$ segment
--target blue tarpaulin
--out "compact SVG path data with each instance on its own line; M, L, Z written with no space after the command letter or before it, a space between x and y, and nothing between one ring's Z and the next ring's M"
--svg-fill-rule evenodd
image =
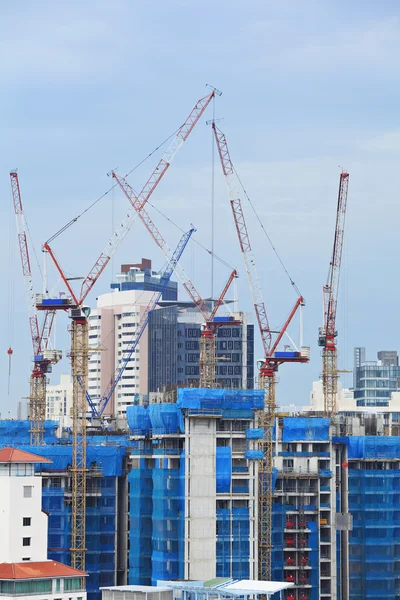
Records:
M171 433L184 433L184 424L181 410L174 404L154 404L149 406L149 411L152 433L166 434Z
M216 489L217 493L230 492L232 470L232 454L231 447L216 447Z
M127 423L131 431L135 434L144 435L148 433L151 427L149 412L147 408L142 406L134 405L136 406L127 406L126 413Z
M262 450L255 450L257 449L252 450L248 449L245 453L245 458L253 460L258 460L262 459L264 455Z
M348 447L348 459L378 459L396 459L400 458L400 437L380 436L360 436L352 437L337 437L333 438L333 443L345 443Z
M124 447L106 446L89 446L87 448L87 467L94 465L98 467L104 476L120 476L122 473L122 462L126 451ZM40 469L48 471L66 471L72 464L72 446L62 445L59 446L53 445L51 446L34 446L24 447L23 449L37 455L48 458L53 463L47 464L37 465L38 470Z
M10 445L12 446L16 444L20 445L25 444L30 445L30 429L31 425L29 420L0 420L0 445L5 446ZM46 444L50 444L57 443L57 438L55 434L55 431L59 424L55 421L46 420L44 424L44 440Z
M303 441L307 440L316 441L329 441L329 418L319 418L311 417L307 418L295 417L285 417L283 420L282 442Z
M216 389L194 388L180 388L178 392L177 407L184 409L247 409L261 409L264 405L264 390L236 390Z
M264 436L264 429L262 428L250 428L246 430L246 438L249 439L262 439Z

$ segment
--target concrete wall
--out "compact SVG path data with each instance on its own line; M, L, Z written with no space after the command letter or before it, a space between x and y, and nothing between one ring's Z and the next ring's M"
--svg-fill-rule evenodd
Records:
M185 561L185 579L196 580L207 580L216 577L216 421L212 418L186 417L185 432L186 460L185 464L186 476Z
M27 464L12 464L10 473L10 464L0 464L0 530L1 534L0 553L0 562L22 562L23 558L28 558L32 561L43 561L47 559L47 515L42 512L42 492L41 477L32 475L24 475L26 469L28 473L33 471L33 465ZM31 517L31 526L23 526L23 517ZM23 538L30 538L30 546L23 546ZM30 497L24 497L24 487L29 488Z

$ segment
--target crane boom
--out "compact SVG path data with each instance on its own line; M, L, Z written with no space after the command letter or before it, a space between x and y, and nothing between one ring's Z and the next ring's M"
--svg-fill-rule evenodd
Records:
M142 210L161 179L169 167L172 161L181 147L188 137L207 107L211 100L215 95L214 90L212 92L199 100L197 102L182 126L179 129L172 142L138 195L136 200L138 209Z
M112 175L115 179L130 202L132 206L136 211L139 217L168 262L171 262L171 252L165 240L152 220L144 208L140 208L136 201L137 197L134 191L125 178L118 176L114 171ZM179 263L177 263L174 268L176 275L196 306L202 314L206 322L209 315L208 307Z
M261 287L257 271L253 253L239 194L238 183L233 164L231 160L226 138L222 131L219 130L213 121L212 125L223 171L228 190L229 197L239 242L244 261L259 329L264 349L265 356L269 355L272 338Z
M324 324L327 336L331 336L335 337L336 311L338 295L341 262L344 233L345 218L347 205L349 174L343 171L340 176L337 209L336 223L332 256L329 269L327 285L324 287L325 309L325 322Z
M34 358L34 362L30 378L29 409L30 431L30 441L32 445L44 445L44 423L46 415L46 396L47 374L51 363L56 363L61 357L61 352L46 353L55 314L54 310L46 310L44 314L41 329L38 321L30 261L27 236L27 228L22 204L21 193L17 171L10 171L10 178L14 209L16 218L18 242L27 300L30 329Z
M323 347L322 354L323 363L322 370L322 378L324 401L324 409L326 416L330 417L336 413L337 403L337 385L338 379L336 338L337 334L336 325L336 317L341 263L348 192L349 174L344 171L340 175L335 231L332 256L329 267L327 284L323 288L324 312L324 321L323 326L319 331L318 344Z
M34 355L39 354L40 348L40 335L35 302L35 296L32 277L29 253L26 231L26 224L22 204L18 175L17 171L10 171L10 177L14 209L16 218L18 242L21 260L22 270L24 279L29 316L30 329Z
M215 309L212 313L179 263L174 266L174 270L178 279L187 292L204 319L205 323L201 333L200 362L200 387L215 387L216 363L216 348L215 335L217 327L212 326L212 321L226 294L232 281L237 275L236 270L232 273L218 301ZM145 208L140 208L136 201L136 196L134 191L125 178L120 177L113 172L113 176L116 180L132 205L137 211L139 217L155 242L161 250L167 261L171 262L171 253L165 240L149 216Z
M211 100L215 95L214 91L199 100L196 104L182 126L179 129L172 142L138 195L135 200L136 206L128 211L121 223L98 258L82 284L80 295L83 302L107 265L115 251L133 224L136 211L143 208L165 174L171 163L201 117Z

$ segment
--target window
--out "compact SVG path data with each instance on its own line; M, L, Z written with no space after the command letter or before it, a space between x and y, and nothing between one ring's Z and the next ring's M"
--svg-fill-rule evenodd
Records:
M60 579L56 579L56 587L55 591L58 592L60 591L61 587L61 581Z
M30 561L31 560L30 557L23 557L22 560L25 561Z
M24 537L23 540L23 546L30 546L31 544L31 538L29 537Z
M52 579L49 580L37 580L21 582L15 582L15 593L18 595L30 594L35 593L52 593Z
M80 577L77 577L73 578L68 578L64 579L64 591L76 591L82 589L82 582Z
M31 526L31 518L29 517L23 517L23 526Z
M32 486L23 486L23 497L26 498L31 498L32 496Z

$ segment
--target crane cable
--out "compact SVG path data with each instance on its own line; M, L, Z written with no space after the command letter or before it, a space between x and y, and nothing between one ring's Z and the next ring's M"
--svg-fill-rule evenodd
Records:
M56 233L48 239L46 243L50 243L69 228L72 225L77 222L79 218L85 214L107 195L119 185L116 183L100 196L78 215L72 219ZM177 128L177 129L130 170L125 176L125 179L127 177L144 163L149 158L179 132L182 126ZM232 270L235 268L211 250L207 248L193 237L190 241L191 242L195 243L222 264ZM180 232L185 233L185 230L182 228L170 218L148 201L147 203L153 208L162 216L179 230Z
M234 166L233 165L233 169L235 174L244 194L250 205L264 233L270 245L282 267L290 282L290 283L300 298L302 295L299 289L294 281L290 275L282 259L272 241L272 240L264 226L244 186Z
M53 240L66 231L69 227L75 223L85 214L114 189L119 185L116 183L101 195L85 209L82 212L72 219L58 231L52 236L48 239L46 243L50 244ZM182 126L182 124L169 136L161 143L155 148L144 158L131 169L125 176L125 178L127 177L138 168L149 158L158 150L164 145L173 137L178 133Z
M15 281L13 272L15 260L15 245L13 241L14 237L14 228L15 224L13 216L13 203L11 198L10 206L9 225L9 238L8 242L9 258L8 289L8 337L9 347L7 351L8 357L8 376L7 391L8 397L10 396L11 376L11 367L13 351L14 320L15 310L14 293L15 289L14 282Z

